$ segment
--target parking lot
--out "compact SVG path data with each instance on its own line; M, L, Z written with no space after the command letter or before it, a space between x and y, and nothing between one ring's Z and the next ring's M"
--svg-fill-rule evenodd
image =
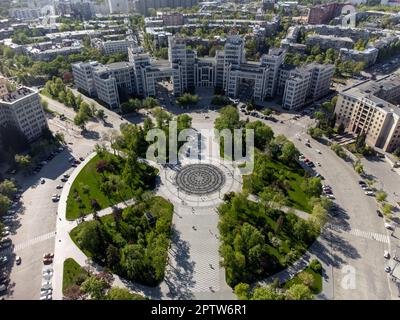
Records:
M72 155L78 162L80 157L84 157L92 151L96 141L76 136L66 129L61 128L58 120L49 120L51 130L64 132L67 143L65 149L57 154L52 158L42 160L41 168L37 167L37 171L32 175L26 176L19 174L11 176L18 182L21 193L19 203L15 207L16 213L14 218L8 223L11 232L8 236L13 245L1 251L0 256L7 255L8 262L2 266L9 276L8 287L1 297L5 299L28 300L51 299L52 281L52 259L44 257L47 253L51 255L54 251L55 232L57 215L58 199L65 181L61 181L65 174L69 174L74 170L73 161L69 161ZM21 263L17 266L16 261L17 256L21 258Z

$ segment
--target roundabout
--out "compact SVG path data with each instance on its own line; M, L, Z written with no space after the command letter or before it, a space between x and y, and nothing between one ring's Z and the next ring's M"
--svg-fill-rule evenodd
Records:
M213 193L221 189L224 185L226 181L225 175L223 171L214 165L210 164L189 164L182 168L177 174L175 178L175 182L179 188L183 191L188 194L201 196Z

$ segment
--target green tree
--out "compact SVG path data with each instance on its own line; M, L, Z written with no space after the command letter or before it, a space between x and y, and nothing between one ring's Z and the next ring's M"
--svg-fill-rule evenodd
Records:
M0 183L0 194L2 194L10 198L12 198L15 194L17 191L17 189L14 183L10 180L7 180L7 179Z
M89 120L89 116L85 113L80 111L75 115L74 120L74 124L78 126L81 130L85 130L86 129L86 125Z
M303 284L293 284L286 292L286 298L289 300L312 300L313 296L310 289L306 286Z
M250 286L246 283L240 283L235 286L234 291L239 300L248 300L249 298Z
M252 300L284 300L284 295L280 294L274 289L270 286L259 286L254 289L251 299Z
M12 203L12 202L7 196L0 194L0 216L3 215L5 215L10 208Z
M16 156L15 154L15 161L19 169L20 169L24 172L29 172L31 169L32 165L32 161L30 156L28 155L21 155L17 154Z
M246 124L246 129L254 130L254 146L260 149L261 150L265 150L265 148L267 148L274 137L274 134L271 128L262 122L258 120L257 121Z
M140 296L136 294L136 295L133 294L126 288L112 287L107 293L105 297L106 300L140 300L145 298L139 298Z
M110 286L108 284L105 280L96 278L95 276L92 276L88 278L82 283L80 288L83 293L89 294L91 299L96 300L100 300L104 298L106 289Z

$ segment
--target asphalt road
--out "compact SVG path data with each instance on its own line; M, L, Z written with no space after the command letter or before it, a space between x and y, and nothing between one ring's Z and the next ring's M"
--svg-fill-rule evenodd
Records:
M305 117L298 120L289 120L293 117L287 114L276 116L279 120L283 119L284 123L265 121L277 134L283 134L293 141L298 149L310 160L321 163L321 167L315 169L327 179L323 183L331 185L337 204L340 209L340 214L332 219L333 230L329 232L320 253L320 258L329 269L327 274L330 290L328 298L339 299L391 299L391 293L390 282L384 270L387 262L383 257L383 252L389 248L387 243L372 239L373 237L385 240L388 234L383 225L382 219L377 216L376 211L377 207L374 198L366 196L358 184L359 177L350 165L337 156L330 148L311 139L306 132L308 127L313 121ZM308 137L311 141L311 148L306 147L304 141ZM316 149L320 150L322 154L317 154ZM354 281L351 279L354 270Z

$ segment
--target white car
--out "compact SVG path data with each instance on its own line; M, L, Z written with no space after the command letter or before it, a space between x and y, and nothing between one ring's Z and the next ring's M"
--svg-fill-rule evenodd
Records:
M390 254L386 249L384 252L384 258L389 259L390 258Z
M321 163L317 162L316 161L316 165L320 167L321 167Z
M318 149L316 149L316 152L319 154L321 154L321 151Z
M385 228L389 230L393 230L393 228L391 224L386 222L384 224Z
M366 191L365 194L369 196L374 196L375 195L374 192L370 191Z
M384 271L388 273L391 272L391 267L390 266L386 266L384 270L386 270Z
M45 183L45 179L42 178L40 181L41 184L44 184Z
M40 300L52 300L52 295L44 295L46 296L42 296L41 295Z

